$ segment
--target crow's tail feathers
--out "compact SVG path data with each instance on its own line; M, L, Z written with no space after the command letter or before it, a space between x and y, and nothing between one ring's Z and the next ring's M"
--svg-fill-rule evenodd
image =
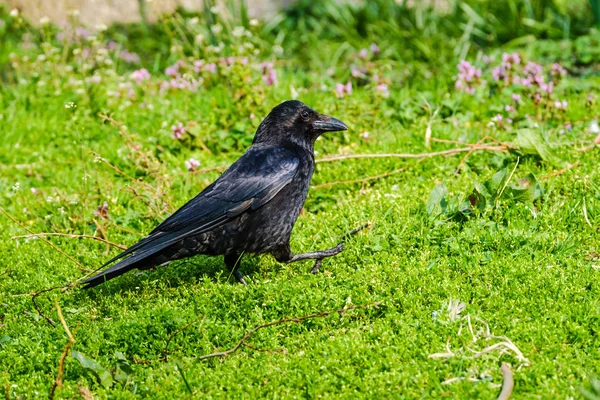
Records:
M105 282L111 279L121 275L131 270L137 268L133 265L121 265L125 262L119 262L113 266L101 272L94 276L89 278L82 282L82 283L86 285L82 288L87 289L92 288Z
M140 268L150 268L156 265L156 254L183 238L181 232L166 233L160 233L149 236L116 257L104 264L101 268L125 256L129 256L121 260L111 267L88 279L82 282L86 289L94 287L113 278L121 275L133 269Z

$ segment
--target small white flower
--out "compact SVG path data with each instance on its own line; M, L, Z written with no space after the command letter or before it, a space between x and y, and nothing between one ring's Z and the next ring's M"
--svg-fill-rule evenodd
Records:
M40 17L39 23L42 25L47 25L50 21L49 17L45 16L44 15L41 19Z
M274 45L272 48L273 53L274 53L279 56L281 56L282 55L284 50L282 46L278 45Z
M218 34L222 32L223 28L220 24L216 24L210 27L211 31L215 34Z
M17 9L12 9L9 14L11 16L9 17L15 18L19 16L19 10Z
M16 182L13 186L12 188L15 192L19 190L20 186L20 183L18 182Z
M589 125L588 128L589 132L593 134L596 134L600 133L600 127L598 121L599 120L592 120Z
M244 36L245 32L245 28L242 26L237 26L232 31L232 35L235 37L239 37L237 38Z
M259 20L257 19L251 19L249 22L250 26L258 26L259 24Z

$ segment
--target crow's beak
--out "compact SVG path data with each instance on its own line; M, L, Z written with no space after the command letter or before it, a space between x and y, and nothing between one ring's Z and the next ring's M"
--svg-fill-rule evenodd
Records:
M327 131L341 131L349 129L343 122L335 118L323 115L320 115L318 120L314 121L312 124L315 130L324 132Z

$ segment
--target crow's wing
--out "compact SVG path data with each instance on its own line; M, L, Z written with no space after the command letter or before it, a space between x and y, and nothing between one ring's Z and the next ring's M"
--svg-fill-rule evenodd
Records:
M135 267L133 265L181 240L213 229L234 218L245 211L259 208L270 200L295 177L300 162L294 153L284 149L275 147L252 147L214 182L159 225L145 238L103 265L103 267L126 256L130 256L112 267L85 281L90 287L102 282L100 278L110 278Z

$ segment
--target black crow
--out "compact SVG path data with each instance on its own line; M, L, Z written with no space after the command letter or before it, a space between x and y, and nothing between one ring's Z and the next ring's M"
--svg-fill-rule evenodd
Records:
M287 101L274 108L258 127L252 144L247 151L214 182L159 225L145 238L106 263L101 268L118 260L113 266L84 281L86 288L93 287L133 269L146 269L198 254L215 255L224 255L225 264L240 283L247 284L238 269L242 255L248 253L270 253L280 262L291 262L308 259L316 259L315 272L323 258L336 255L344 249L341 243L331 249L301 254L292 254L289 242L292 229L305 201L314 169L314 143L323 132L346 130L347 126L337 119L317 113L300 101Z

